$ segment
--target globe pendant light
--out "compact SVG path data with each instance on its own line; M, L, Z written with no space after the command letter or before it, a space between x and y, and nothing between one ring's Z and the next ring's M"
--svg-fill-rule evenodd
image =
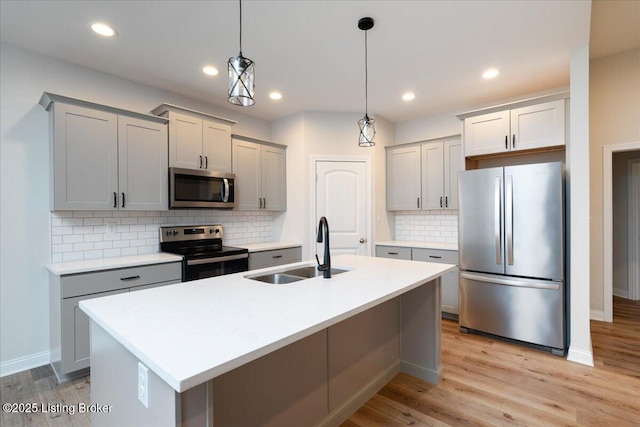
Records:
M374 27L374 20L369 17L363 17L358 22L358 28L365 32L365 116L357 122L360 130L359 137L359 147L370 147L375 145L374 139L376 131L375 133L374 122L376 121L368 116L368 87L367 52L367 31Z
M250 106L255 103L254 99L255 89L254 81L255 73L255 64L251 59L243 57L242 52L242 9L241 0L239 0L240 10L240 48L239 55L228 59L228 64L229 86L228 101L234 105L245 106Z

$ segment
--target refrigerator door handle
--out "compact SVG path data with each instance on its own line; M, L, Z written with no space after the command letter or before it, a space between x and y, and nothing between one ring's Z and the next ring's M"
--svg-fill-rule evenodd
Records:
M556 282L545 283L544 281L529 279L513 279L498 277L494 275L487 275L478 273L460 272L460 277L465 279L495 284L520 287L555 290L560 289L560 284Z
M508 265L513 265L514 261L513 240L513 176L509 174L506 178L505 199L505 218L506 222L505 226L506 232L507 258Z
M501 181L500 177L495 177L495 183L494 206L495 213L494 218L495 246L496 264L500 265L502 262L501 253L502 255L501 232L501 225L502 213L500 208L501 206Z

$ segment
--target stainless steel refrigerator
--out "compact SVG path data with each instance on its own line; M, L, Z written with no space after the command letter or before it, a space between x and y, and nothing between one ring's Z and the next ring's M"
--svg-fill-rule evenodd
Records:
M473 330L547 347L556 355L564 355L566 347L565 276L564 168L561 162L470 170L459 173L459 321L461 331Z

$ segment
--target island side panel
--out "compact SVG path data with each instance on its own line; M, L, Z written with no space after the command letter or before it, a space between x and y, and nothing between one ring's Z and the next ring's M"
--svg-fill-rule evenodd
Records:
M441 354L441 294L440 277L400 296L401 298L401 371L408 374L436 384L442 379L443 372Z
M179 413L176 409L179 403L178 394L149 368L148 373L148 399L149 407L145 408L138 398L138 359L105 331L102 327L91 321L91 401L93 405L107 405L111 408L105 413L91 413L91 427L112 426L125 426L129 425L157 427L166 426L176 426Z
M324 426L338 426L370 399L399 372L400 342L400 298L397 297L328 328L329 414L319 425Z
M313 426L327 414L327 333L325 329L242 366L211 380L212 385L214 426Z

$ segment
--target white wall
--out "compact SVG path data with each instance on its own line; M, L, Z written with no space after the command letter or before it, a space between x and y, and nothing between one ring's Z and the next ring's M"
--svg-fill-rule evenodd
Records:
M601 319L604 308L604 235L611 230L604 230L603 191L604 176L603 161L603 147L619 144L640 142L640 48L629 51L597 59L590 62L590 118L591 122L590 135L590 180L591 202L590 208L591 222L591 252L590 256L591 276L591 309Z
M49 156L48 114L37 104L44 91L78 98L139 112L147 112L163 102L169 102L238 121L232 132L262 139L271 140L271 127L270 122L250 117L235 110L221 108L105 74L59 61L2 44L0 48L0 207L0 375L49 362L48 275L43 265L50 261Z
M393 144L394 130L392 124L381 117L376 117L376 146L371 148L362 148L358 146L358 130L357 121L361 118L362 114L325 112L307 112L276 121L272 125L273 140L288 146L287 151L287 212L275 220L274 234L284 240L299 240L300 236L304 236L302 253L303 259L311 259L315 253L315 244L312 237L315 224L311 224L311 160L313 156L363 158L369 159L371 163L373 236L368 236L370 242L389 239L391 235L392 217L386 212L385 193L386 180L384 146Z
M590 198L589 187L589 46L585 46L574 51L571 56L570 75L571 108L570 117L571 141L567 149L566 177L567 181L567 227L569 231L567 250L568 268L566 279L569 289L569 345L568 360L593 366L593 356L590 332L590 317L589 304L590 284L589 247L589 202Z

